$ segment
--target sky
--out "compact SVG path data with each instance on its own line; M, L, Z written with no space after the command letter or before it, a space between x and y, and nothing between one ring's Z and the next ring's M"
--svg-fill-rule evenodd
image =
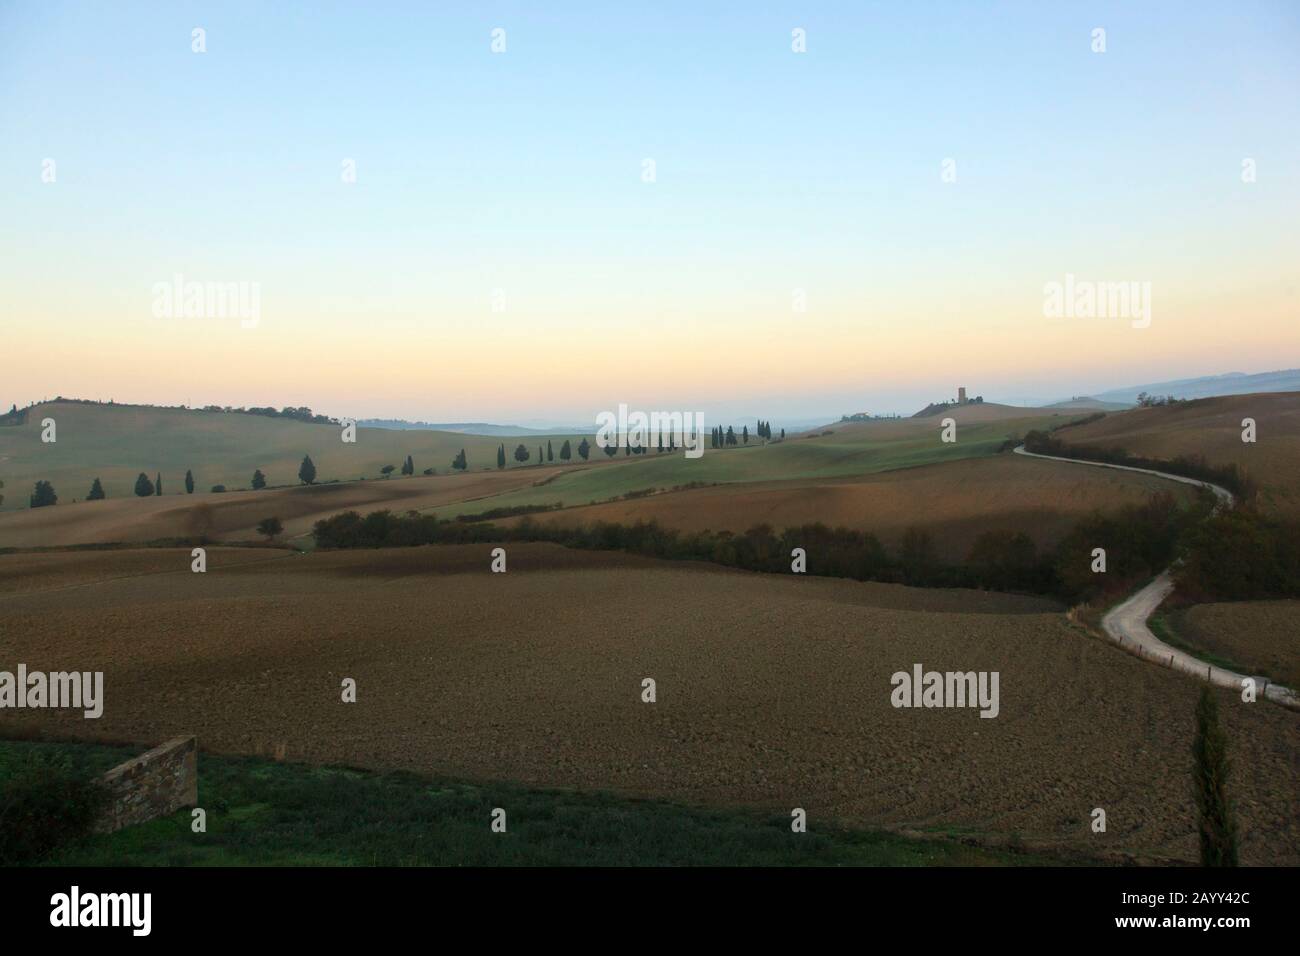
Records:
M1300 3L1141 3L77 3L0 1L0 402L23 404L55 395L165 404L306 405L326 414L435 421L586 422L601 410L629 407L791 420L860 411L908 413L963 386L993 402L1032 403L1163 379L1300 367ZM1150 294L1148 317L1045 314L1046 289L1072 275L1074 283L1137 283ZM257 295L257 322L162 300L176 278L203 291L232 282Z

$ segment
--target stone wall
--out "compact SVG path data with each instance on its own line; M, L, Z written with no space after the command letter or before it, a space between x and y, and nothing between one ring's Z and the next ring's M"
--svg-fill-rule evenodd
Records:
M195 736L175 738L107 772L102 781L112 795L111 803L97 826L99 832L110 832L170 814L183 807L191 807L197 805L197 741Z

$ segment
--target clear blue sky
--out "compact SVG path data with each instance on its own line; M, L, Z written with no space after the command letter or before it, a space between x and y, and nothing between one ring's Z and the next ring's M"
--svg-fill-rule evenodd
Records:
M0 4L0 291L4 342L27 339L4 402L58 393L136 400L312 405L326 411L424 418L581 417L622 400L759 413L781 400L791 413L906 409L963 383L992 398L1044 398L1161 378L1300 365L1294 344L1300 203L1300 3L389 4L11 3ZM1145 338L1113 327L1085 329L1073 358L1061 346L1075 330L1044 327L1041 285L1069 271L1097 278L1153 280L1161 297L1158 323ZM149 287L177 272L199 279L260 281L266 322L255 340L237 329L160 327L148 314ZM549 384L548 369L588 365L615 349L633 353L620 374ZM482 353L494 351L516 388L474 388ZM724 348L751 373L721 375L683 356ZM975 336L1025 349L1023 362L1000 362L971 345ZM347 385L313 379L303 368L345 369L354 356L359 370ZM410 372L456 382L457 398L433 395ZM503 317L488 313L489 291L501 286L513 305ZM1242 157L1257 158L1260 181L1244 188L1238 177ZM790 289L807 289L810 313L791 317ZM959 182L940 184L939 163L955 157ZM340 186L342 159L356 159L358 183ZM791 53L791 28L807 30L808 53ZM507 53L490 54L492 28L506 29ZM57 185L39 182L45 157L57 160ZM191 53L190 30L205 28L207 54ZM1106 54L1089 50L1092 28L1106 28ZM658 164L654 186L639 182L644 157ZM409 388L384 372L391 352ZM464 379L439 371L459 354Z

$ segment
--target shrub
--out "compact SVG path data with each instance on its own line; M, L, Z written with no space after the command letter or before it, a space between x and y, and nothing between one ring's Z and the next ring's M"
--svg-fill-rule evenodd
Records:
M1238 507L1218 512L1188 532L1185 559L1174 572L1180 596L1193 601L1244 600L1272 597L1300 597L1300 529L1274 521L1246 507Z
M0 865L9 866L38 862L63 845L79 842L88 836L111 799L108 791L98 780L74 771L65 755L36 753L21 756L11 769L11 775L0 781Z
M1160 492L1141 505L1130 505L1108 515L1095 513L1082 519L1058 546L1054 561L1062 598L1072 602L1092 601L1107 593L1118 593L1151 577L1175 560L1182 537L1207 515L1211 501L1204 497L1192 508L1180 508L1172 494ZM1091 569L1095 547L1106 551L1106 574L1094 574Z

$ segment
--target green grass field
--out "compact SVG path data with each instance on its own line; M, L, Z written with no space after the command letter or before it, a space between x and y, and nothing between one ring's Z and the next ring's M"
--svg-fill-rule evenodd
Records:
M709 810L598 793L553 791L439 780L407 773L378 773L200 754L199 804L207 811L207 833L192 833L190 810L58 851L46 864L83 866L142 865L479 865L483 866L576 865L860 865L883 866L983 865L1059 865L1059 861L1024 853L985 849L946 839L919 839L879 832L842 830L811 817L807 833L792 833L789 817ZM0 741L0 780L24 752L57 750L78 768L97 774L138 753L138 749L93 745ZM495 807L506 809L507 832L491 833L490 816Z
M166 495L181 494L186 470L191 469L199 492L221 483L231 490L249 487L254 470L261 469L270 485L295 485L302 456L311 455L321 481L380 477L380 469L389 463L400 469L405 457L411 454L418 475L431 466L440 474L451 472L452 458L464 447L470 470L495 469L498 443L507 444L507 467L517 467L512 450L521 442L532 450L531 466L537 464L537 448L551 438L556 455L566 436L576 445L582 436L564 435L502 439L425 430L358 429L356 444L343 444L339 427L242 414L53 402L30 409L24 425L0 427L0 481L4 481L2 510L25 509L35 481L51 480L62 504L85 499L94 477L100 477L108 498L130 497L138 473L161 474ZM41 420L47 417L56 420L56 442L41 443Z
M756 442L720 450L706 449L702 458L686 459L682 452L626 456L620 451L615 458L618 466L575 470L543 485L470 502L458 509L438 509L443 517L481 512L489 508L559 503L568 506L590 504L648 488L667 489L693 482L722 483L831 478L867 474L995 454L1008 438L1062 418L1039 416L961 425L955 443L943 443L939 435L939 419L883 423L879 426L832 427L832 434L808 438L796 437L765 445ZM591 457L605 459L604 451L596 450Z

